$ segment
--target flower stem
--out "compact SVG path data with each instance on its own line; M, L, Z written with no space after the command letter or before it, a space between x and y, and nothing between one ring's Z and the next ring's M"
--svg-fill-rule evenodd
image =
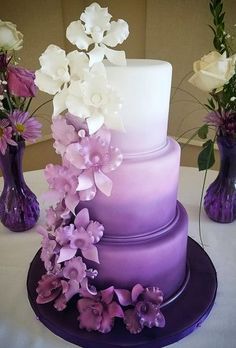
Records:
M43 103L38 107L31 113L31 117L42 107L52 101L54 99L51 99Z

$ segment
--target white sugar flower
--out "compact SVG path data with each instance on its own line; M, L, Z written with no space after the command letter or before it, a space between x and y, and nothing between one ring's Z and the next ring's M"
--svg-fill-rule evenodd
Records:
M19 50L23 47L23 34L19 31L16 29L16 25L10 22L0 20L0 50L16 50L14 51Z
M108 12L108 8L101 8L99 4L95 3L94 3L87 7L86 7L85 11L82 13L80 19L84 22L85 32L90 35L95 43L99 43L102 41L104 34L105 31L109 30L111 25L110 21L112 17Z
M64 106L67 107L70 113L76 116L86 118L90 134L95 133L105 122L105 125L112 129L116 129L123 130L123 125L117 114L121 106L121 102L118 96L108 83L101 70L97 68L98 73L92 73L88 74L83 82L79 81L72 81L67 91L64 95L65 99L64 102Z
M68 26L66 34L68 40L80 49L88 50L88 47L93 43L95 44L94 48L88 53L90 60L89 65L91 66L96 63L101 62L105 56L112 63L118 65L125 65L126 63L124 51L116 51L108 47L114 47L118 44L120 44L128 37L129 33L128 25L124 20L112 21L110 24L111 15L108 13L107 8L102 8L96 3L94 3L86 8L84 13L81 16L79 21L73 22Z
M68 61L69 59L70 74L71 80L83 80L84 78L85 73L89 71L89 61L88 57L85 53L76 51L71 52L67 55Z
M41 90L45 92L53 95L57 93L61 89L62 85L70 80L70 77L68 69L69 60L66 56L65 51L59 47L55 45L49 45L48 47L39 59L41 67L41 69L36 71L35 74L36 76L35 83L39 88Z

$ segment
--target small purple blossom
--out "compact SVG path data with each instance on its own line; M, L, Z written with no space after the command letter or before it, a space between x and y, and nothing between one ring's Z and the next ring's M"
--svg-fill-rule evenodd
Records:
M67 261L66 260L63 270L63 276L68 279L76 281L79 283L83 282L82 281L86 276L86 266L81 257L77 257Z
M41 135L41 129L42 125L35 118L30 116L31 115L27 112L23 112L20 110L15 110L9 115L9 119L13 127L14 132L19 135L25 140L29 141L30 142L35 142Z
M7 79L9 92L13 95L19 97L32 97L36 96L37 90L37 88L34 82L35 78L35 73L19 66L9 65L8 68L8 77Z
M2 119L4 120L0 120L0 152L4 155L5 155L7 147L8 144L16 146L17 145L15 141L12 140L12 127L9 126L9 121L6 119Z

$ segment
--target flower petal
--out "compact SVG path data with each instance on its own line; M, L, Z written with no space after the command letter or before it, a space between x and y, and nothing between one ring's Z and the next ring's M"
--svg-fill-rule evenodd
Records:
M67 86L63 86L65 87L55 95L53 99L53 117L57 116L66 109L66 99L68 95L68 90Z
M69 58L69 63L71 79L73 80L84 79L84 75L86 71L87 72L89 68L89 60L87 55L83 52L79 52L76 50L72 52L70 52L67 56L68 60Z
M86 35L84 27L79 19L70 23L71 24L67 27L66 34L67 39L73 44L77 46L79 49L83 50L83 49L87 50L89 46L92 42L92 40Z
M108 310L110 317L118 317L122 318L124 317L124 313L120 305L113 301L113 302L108 305Z
M96 246L91 244L91 245L88 249L84 249L81 251L83 256L84 257L89 260L93 261L97 263L100 263L99 260L97 247Z
M103 47L101 47L96 44L94 48L88 53L90 59L89 64L90 67L94 65L96 63L102 62L103 58L104 58L105 50L105 46Z
M109 30L105 36L104 37L102 42L106 45L111 46L109 47L114 47L118 44L122 44L124 40L126 40L129 34L129 28L128 23L121 19L118 19L118 21L113 21L111 22L111 26Z
M94 182L93 177L91 171L85 171L79 176L78 181L78 185L76 190L79 191L81 191L89 189L94 185Z
M111 303L113 298L114 292L114 286L110 286L110 287L105 289L101 291L102 301L103 302L106 304L107 304Z
M127 306L132 304L131 294L129 290L123 289L116 289L114 290L116 295L117 295L119 303L123 306Z
M77 250L75 249L71 249L70 247L66 246L64 247L62 247L60 251L59 257L57 261L57 263L59 263L72 259L76 254Z
M140 284L136 284L133 288L131 293L131 297L133 302L136 302L139 296L143 293L144 289L142 285Z
M112 180L108 177L101 171L97 171L93 173L95 174L94 175L95 183L98 189L107 196L109 196L111 195L112 187Z
M73 214L75 213L75 209L79 202L79 196L76 192L75 194L67 194L65 198L65 204L66 208L68 208Z
M109 48L104 45L101 45L102 48L105 55L110 62L116 65L122 66L126 66L127 62L126 61L125 51L117 51Z
M42 91L52 95L56 94L60 89L63 83L61 80L54 80L48 75L44 73L40 70L37 70L35 73L35 83L38 88Z
M75 228L82 227L85 229L86 229L90 221L89 214L89 212L87 208L83 208L85 209L80 210L76 216L74 221L74 225L77 227Z
M96 132L101 128L104 123L104 117L101 115L94 117L90 117L86 119L89 131L89 133L90 135L95 133Z
M144 327L140 324L138 316L135 310L136 309L129 309L124 312L124 322L128 331L132 334L137 334L141 332L143 328Z

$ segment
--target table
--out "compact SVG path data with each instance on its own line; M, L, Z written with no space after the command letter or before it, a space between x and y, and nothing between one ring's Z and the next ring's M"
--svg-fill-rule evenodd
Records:
M33 230L21 233L12 233L0 224L0 348L72 348L76 346L63 340L52 333L37 320L27 298L26 285L26 280L29 264L40 246L41 237ZM216 302L207 320L203 323L201 328L177 343L169 346L171 348L236 348L236 257L235 253L236 247L236 221L230 224L220 224L209 220L203 211L201 217L202 232L205 245L205 249L211 258L217 270L219 285ZM200 195L204 173L199 173L196 168L181 167L180 172L180 177L178 197L185 207L189 215L189 235L199 242L198 216ZM43 170L25 172L25 178L27 183L40 200L40 195L47 190L47 185L43 177ZM206 185L213 181L218 173L214 171L209 171ZM42 212L38 223L44 224L44 216L43 207L41 207ZM0 179L0 190L2 187L2 179Z

